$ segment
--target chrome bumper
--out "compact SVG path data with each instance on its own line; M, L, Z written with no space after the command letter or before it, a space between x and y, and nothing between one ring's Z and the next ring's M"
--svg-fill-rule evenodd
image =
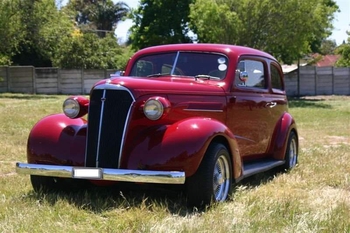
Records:
M169 184L185 184L185 172L175 171L158 171L136 170L117 169L101 168L76 167L70 166L52 165L38 164L16 163L16 172L20 174L26 174L43 176L62 177L66 178L85 179L117 181L132 182L150 183Z

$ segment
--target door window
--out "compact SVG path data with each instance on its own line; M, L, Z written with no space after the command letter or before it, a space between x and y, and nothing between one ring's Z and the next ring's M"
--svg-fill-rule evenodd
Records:
M256 88L265 89L267 88L266 84L267 84L266 80L264 67L263 63L261 61L245 59L240 61L237 66L235 84L240 87L252 87Z

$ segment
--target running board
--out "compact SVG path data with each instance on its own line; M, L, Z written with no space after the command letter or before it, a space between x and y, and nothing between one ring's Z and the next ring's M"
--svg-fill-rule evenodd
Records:
M250 176L255 175L255 174L264 172L273 168L276 167L283 165L286 162L282 160L274 160L270 159L272 160L261 160L257 162L253 162L247 163L243 165L243 174L241 178L242 179L243 179Z

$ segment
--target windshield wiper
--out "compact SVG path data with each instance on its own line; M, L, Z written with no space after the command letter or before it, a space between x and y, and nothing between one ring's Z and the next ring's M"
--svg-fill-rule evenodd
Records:
M196 75L195 78L196 80L200 78L201 79L208 79L208 80L212 79L217 80L222 80L218 77L217 77L209 75L203 74L198 74L200 75Z
M146 76L148 77L157 77L168 76L171 74L169 73L158 73L156 74L152 74Z

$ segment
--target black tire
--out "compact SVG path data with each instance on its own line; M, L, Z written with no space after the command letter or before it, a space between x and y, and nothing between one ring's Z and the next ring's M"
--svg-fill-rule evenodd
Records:
M293 168L297 165L298 161L298 142L297 137L294 131L291 131L289 135L288 142L285 154L285 162L284 167L283 165L284 170L289 170Z
M187 179L186 183L187 199L187 203L189 207L203 207L209 205L212 201L217 202L221 202L226 200L229 196L231 192L232 186L232 166L230 157L229 153L224 145L217 143L212 143L207 150L199 167L195 174Z

